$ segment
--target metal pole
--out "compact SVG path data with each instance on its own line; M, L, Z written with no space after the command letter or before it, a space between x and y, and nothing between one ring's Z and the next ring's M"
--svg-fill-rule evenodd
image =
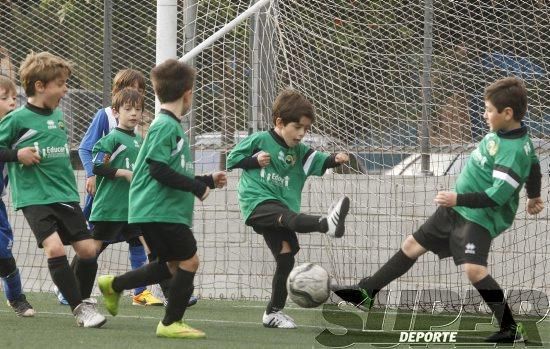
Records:
M104 24L103 47L103 95L102 99L103 107L108 107L111 103L111 87L112 65L112 48L111 44L112 38L112 0L104 0Z
M430 140L429 129L432 110L431 106L432 102L431 71L432 66L433 44L433 17L434 13L432 0L425 0L424 37L423 64L422 87L422 107L421 136L421 151L422 155L421 170L423 174L428 175L432 174L430 171Z
M248 18L253 15L260 9L264 6L268 4L271 0L258 0L258 2L249 8L212 35L190 51L180 58L180 61L185 62L189 61L217 40L222 37L233 29L242 22Z
M196 28L196 24L197 0L183 0L183 31L184 35L183 42L183 55L192 50L195 44ZM194 105L192 105L185 120L184 128L189 130L188 135L191 144L195 145L195 131L194 133L195 118ZM190 59L187 64L194 66L194 59ZM195 148L192 146L192 156L195 160Z
M159 64L170 58L177 59L177 0L157 0L157 10L156 33L156 64ZM155 105L155 112L159 112L160 104L156 98Z

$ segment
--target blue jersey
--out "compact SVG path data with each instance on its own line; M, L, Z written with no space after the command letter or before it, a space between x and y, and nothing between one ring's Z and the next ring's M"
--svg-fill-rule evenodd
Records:
M97 111L79 146L79 155L87 176L88 177L94 176L93 171L94 166L92 156L92 151L95 144L103 137L116 127L118 123L116 118L114 117L111 106L106 108L103 108Z

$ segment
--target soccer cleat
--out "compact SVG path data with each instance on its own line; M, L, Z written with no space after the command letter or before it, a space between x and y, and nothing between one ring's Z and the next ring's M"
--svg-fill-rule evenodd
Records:
M97 310L94 304L83 301L73 311L78 327L93 328L98 328L102 326L106 322L106 318L101 314Z
M350 200L347 196L343 196L335 203L331 207L326 218L328 226L327 235L332 237L339 238L343 236L345 231L345 219L348 213L350 205Z
M156 333L157 337L175 338L192 339L197 339L206 337L205 333L199 330L193 328L186 324L182 321L178 321L166 326L160 321L157 327Z
M154 296L149 290L145 290L139 294L132 297L132 305L151 306L162 306L163 302L159 299Z
M17 316L24 317L32 317L35 315L35 311L28 301L26 299L25 295L21 294L19 298L13 301L8 300L7 303L15 312Z
M297 327L293 319L289 316L285 314L281 311L278 311L268 314L264 312L262 320L264 327L273 328L289 329L293 329L297 328Z
M54 285L54 293L56 296L59 302L59 304L64 305L69 305L68 301L65 298L56 285L55 287Z
M367 310L371 308L374 302L374 298L370 296L366 290L361 288L358 286L339 286L335 285L331 287L333 292L343 300L359 308Z
M525 329L522 324L523 323L518 323L518 324L507 329L502 329L485 339L485 342L496 343L512 343L523 342L527 341L527 337Z
M104 304L109 313L115 317L118 313L118 309L121 292L115 292L112 287L112 284L115 277L110 275L106 275L98 277L98 285L103 296L104 300Z

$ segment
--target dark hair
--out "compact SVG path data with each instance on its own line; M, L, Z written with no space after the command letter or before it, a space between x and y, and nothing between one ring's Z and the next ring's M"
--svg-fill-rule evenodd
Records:
M113 84L112 93L113 96L119 91L127 87L132 87L137 81L138 85L138 88L142 90L142 94L145 89L145 79L144 75L140 72L136 70L132 69L125 69L118 71L113 80Z
M513 118L517 121L521 121L525 115L527 110L527 91L524 82L520 79L516 77L508 77L497 80L486 88L484 94L484 99L492 103L499 113L503 111L505 108L510 107L513 111Z
M183 93L193 88L196 73L194 68L184 63L174 59L169 59L158 65L151 70L151 79L154 91L157 97L161 103L173 102L182 97Z
M132 88L127 87L119 91L113 96L112 105L112 110L119 111L121 107L122 107L127 103L133 106L139 107L143 109L144 103L144 99L143 95L136 90Z
M273 122L275 124L277 118L281 118L284 125L293 122L300 122L301 117L305 116L313 122L315 119L315 112L312 103L296 90L289 88L285 88L279 93L274 102L272 110Z

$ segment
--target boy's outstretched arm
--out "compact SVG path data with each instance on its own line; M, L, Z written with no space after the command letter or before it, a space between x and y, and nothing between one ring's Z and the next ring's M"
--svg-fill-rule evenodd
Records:
M436 194L434 201L437 205L445 207L463 206L473 208L479 208L492 207L497 206L497 203L490 198L487 193L483 192L468 193L458 194L455 192L445 191L441 191Z
M323 169L322 172L324 173L327 169L336 167L340 165L349 161L349 155L345 153L338 153L336 154L331 154L325 161L323 165Z
M210 188L214 189L215 185L213 178L209 180L203 177L213 177L211 176L202 176L202 179L191 178L181 174L172 169L165 163L153 160L148 160L149 166L149 171L152 177L164 185L180 190L191 192L202 201L205 200L209 193ZM204 183L208 181L208 184Z

